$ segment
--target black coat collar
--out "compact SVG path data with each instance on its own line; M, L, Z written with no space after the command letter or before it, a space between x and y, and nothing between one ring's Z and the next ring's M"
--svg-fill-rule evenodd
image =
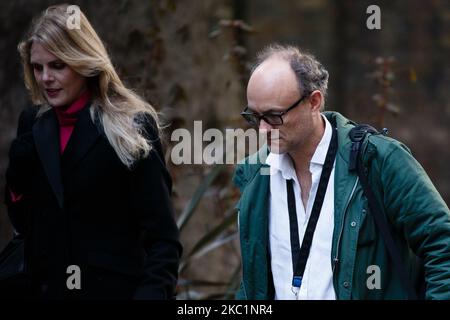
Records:
M61 157L65 169L73 169L83 158L94 145L100 135L100 131L98 121L93 122L90 115L90 105L87 105L80 113L71 136Z
M61 162L64 162L64 166L65 170L72 170L88 152L100 136L100 132L97 125L92 122L90 115L90 104L84 107L80 113L71 136L63 154L64 155L60 155L60 143L59 124L54 110L52 109L44 113L35 123L32 130L37 152L50 184L60 207L63 208L64 202L64 196L63 185L61 175Z

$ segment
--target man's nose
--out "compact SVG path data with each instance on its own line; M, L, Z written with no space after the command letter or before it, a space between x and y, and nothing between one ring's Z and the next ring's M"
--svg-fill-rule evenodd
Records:
M273 129L273 126L268 123L263 119L261 119L259 125L259 129L260 131L264 131L271 132L269 131Z

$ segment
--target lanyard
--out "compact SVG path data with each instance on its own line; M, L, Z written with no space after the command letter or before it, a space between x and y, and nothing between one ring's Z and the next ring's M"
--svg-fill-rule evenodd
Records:
M289 213L290 233L292 260L293 268L294 272L292 282L292 292L297 296L301 286L303 277L312 242L314 233L319 217L333 166L338 146L336 128L332 128L332 136L325 160L312 210L303 239L301 248L299 242L299 236L295 200L295 196L293 188L293 179L286 180L288 209Z

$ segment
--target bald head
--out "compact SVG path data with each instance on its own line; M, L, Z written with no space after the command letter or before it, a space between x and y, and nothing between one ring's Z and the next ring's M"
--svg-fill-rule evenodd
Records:
M263 112L268 111L272 107L283 106L289 105L300 97L299 86L295 74L288 61L280 57L275 56L268 59L263 62L255 69L250 78L247 88L247 98L249 106L254 110L258 112Z
M328 72L322 65L313 55L303 52L299 48L292 46L286 46L274 44L266 47L257 55L256 66L253 73L270 72L271 81L279 85L279 81L287 79L286 75L294 75L295 80L289 83L285 90L291 90L292 86L296 84L298 95L302 94L310 94L315 91L320 91L322 95L322 103L321 107L323 110L328 84ZM249 89L254 89L250 86L254 84L249 82ZM270 89L275 86L269 86Z

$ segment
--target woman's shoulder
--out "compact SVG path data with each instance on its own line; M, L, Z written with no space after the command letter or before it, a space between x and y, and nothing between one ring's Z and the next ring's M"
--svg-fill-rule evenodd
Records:
M22 110L20 114L20 118L24 120L32 120L36 118L38 111L39 106L29 105Z
M164 152L162 144L162 135L160 129L158 125L158 119L154 117L151 113L144 112L136 113L135 120L136 124L140 127L141 133L151 146L151 150L149 155L147 158L156 160L161 163L165 166L164 156Z
M37 106L26 106L21 112L19 116L18 127L17 131L18 135L25 132L31 131L32 127L35 122L37 118L38 108Z
M160 139L160 135L159 128L157 123L157 119L154 118L150 113L144 112L140 112L136 114L135 119L136 124L141 128L142 132L146 139L152 142L156 141Z

